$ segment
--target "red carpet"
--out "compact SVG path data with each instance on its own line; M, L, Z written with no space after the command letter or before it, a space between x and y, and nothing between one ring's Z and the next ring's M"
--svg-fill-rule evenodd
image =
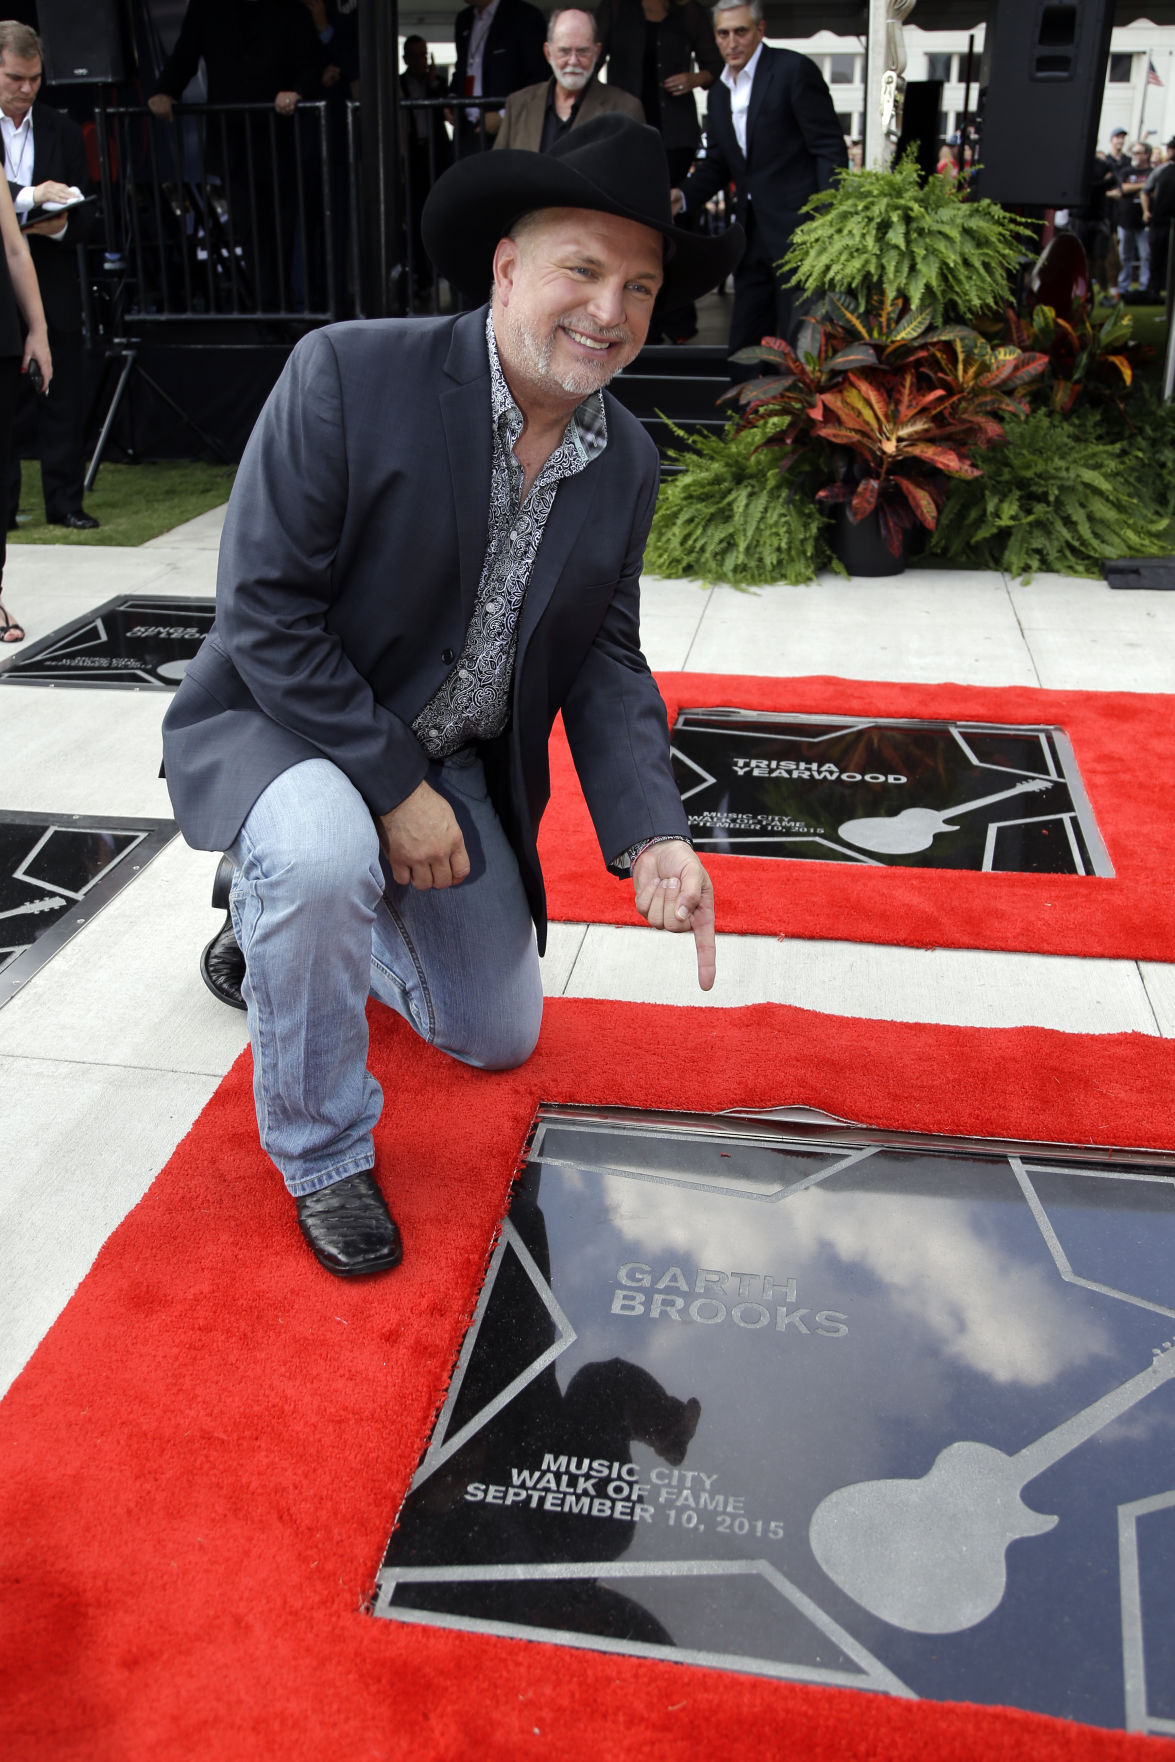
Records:
M381 1160L408 1246L402 1270L358 1289L320 1272L297 1239L291 1206L255 1144L247 1059L241 1059L144 1200L120 1228L0 1410L1 1753L7 1762L348 1761L548 1756L563 1762L623 1762L656 1755L919 1762L1095 1762L1175 1755L1174 1746L1004 1710L911 1702L370 1619L361 1614L392 1518L414 1466L479 1280L533 1109L541 1099L706 1109L803 1101L884 1126L1174 1147L1172 1044L1136 1036L1087 1037L853 1021L769 1005L741 1011L679 1010L554 999L538 1052L522 1071L501 1077L466 1070L423 1047L385 1011L374 1011L372 1064L387 1093Z
M862 867L852 864L707 854L705 860L715 885L719 931L795 937L1165 961L1175 961L1175 771L1168 759L1175 696L865 682L820 677L792 679L669 673L657 675L672 726L678 709L725 706L778 711L1058 725L1067 730L1115 872L1114 879ZM552 797L539 840L552 920L636 924L631 886L606 873L561 730L552 745Z

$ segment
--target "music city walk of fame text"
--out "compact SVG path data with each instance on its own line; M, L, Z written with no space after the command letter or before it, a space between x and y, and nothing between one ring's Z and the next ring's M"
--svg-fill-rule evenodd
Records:
M716 1473L658 1465L645 1472L632 1463L546 1452L539 1466L512 1466L510 1483L471 1482L462 1495L467 1503L527 1507L532 1510L633 1523L666 1523L671 1527L742 1537L780 1541L784 1535L783 1521L747 1513L745 1496L720 1491Z
M849 785L864 784L874 788L879 785L907 785L910 779L904 774L873 772L842 771L832 762L819 763L793 759L737 758L731 762L731 771L739 777L766 780L833 782ZM728 808L713 808L686 814L690 827L699 831L755 832L800 835L820 833L821 827L786 813L740 811Z

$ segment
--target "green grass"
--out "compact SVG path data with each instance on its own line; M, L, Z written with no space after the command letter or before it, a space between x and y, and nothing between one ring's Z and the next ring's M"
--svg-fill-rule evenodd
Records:
M8 544L47 544L136 546L228 500L236 468L217 464L171 461L146 464L102 464L93 490L85 499L85 510L101 522L97 530L77 532L45 523L38 462L22 462L21 514L32 517L8 534Z

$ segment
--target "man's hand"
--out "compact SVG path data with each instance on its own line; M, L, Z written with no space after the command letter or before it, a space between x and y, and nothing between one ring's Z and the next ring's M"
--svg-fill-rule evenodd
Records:
M675 216L683 211L685 204L684 197L682 191L676 187L670 190L671 214Z
M54 236L64 231L68 223L67 215L63 214L59 216L50 217L30 225L23 229L27 236Z
M422 781L412 793L392 811L376 819L382 849L390 864L395 881L401 885L410 884L418 890L441 889L460 884L471 870L461 831L451 806L445 798Z
M56 180L46 180L32 188L34 205L42 205L47 202L65 203L74 202L76 193L70 186Z
M164 120L171 121L173 117L174 103L170 95L160 92L148 97L147 104L153 115Z
M280 91L276 96L274 102L275 109L279 114L292 115L302 95L295 91Z
M699 987L706 992L713 987L716 969L713 888L706 871L690 846L680 839L650 846L638 857L633 868L636 908L652 927L677 932L692 931L696 947Z

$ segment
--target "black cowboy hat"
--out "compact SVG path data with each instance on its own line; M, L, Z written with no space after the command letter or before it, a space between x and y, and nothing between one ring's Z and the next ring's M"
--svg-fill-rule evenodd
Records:
M570 131L548 153L511 149L488 151L460 159L435 182L422 211L422 237L429 256L441 276L463 289L489 287L496 244L523 215L547 207L578 208L616 215L652 228L665 237L665 284L675 298L689 301L714 287L737 266L745 246L744 232L736 224L717 236L698 235L674 226L670 205L668 164L660 133L618 113L606 113Z

